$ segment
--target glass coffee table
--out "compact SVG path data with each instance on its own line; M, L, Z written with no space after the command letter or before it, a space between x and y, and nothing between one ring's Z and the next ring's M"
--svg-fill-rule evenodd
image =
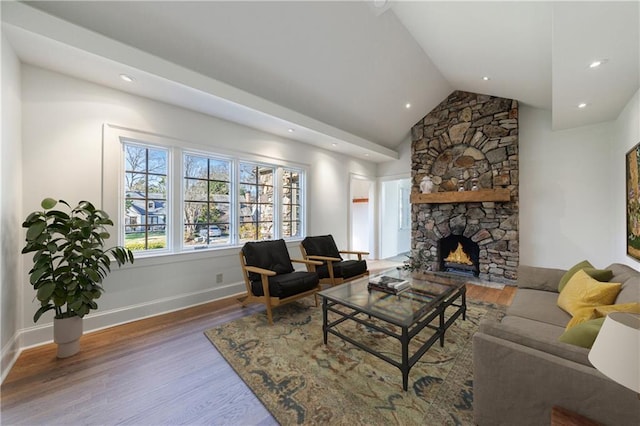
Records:
M466 321L466 279L462 276L451 276L437 273L414 276L408 271L391 269L381 273L324 290L318 293L322 297L324 345L328 340L328 334L332 334L399 368L402 372L403 390L407 391L409 371L434 343L439 340L440 346L444 346L445 332L461 314ZM401 347L401 360L394 359L380 352L375 348L342 333L336 327L345 321L354 321L399 340ZM397 294L368 289L369 280L381 275L409 281L410 287ZM428 327L433 333L422 345L409 354L409 346L412 339ZM398 331L394 331L377 325L375 319L397 326ZM334 313L329 320L329 312Z

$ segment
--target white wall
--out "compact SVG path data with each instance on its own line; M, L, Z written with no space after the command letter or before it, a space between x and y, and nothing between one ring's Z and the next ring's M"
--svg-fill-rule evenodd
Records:
M551 112L521 105L519 113L520 119L520 177L520 263L529 265L566 268L584 259L591 261L597 267L605 267L613 261L610 242L614 229L613 224L623 219L612 210L613 193L618 190L612 178L613 166L609 160L612 147L616 143L612 122L559 131L551 131Z
M612 172L612 190L611 217L613 221L613 227L610 251L612 255L612 260L621 263L625 263L637 269L640 269L640 262L626 254L626 200L625 161L627 152L640 141L640 89L630 100L615 122L614 127L614 133L615 137L612 146L610 159Z
M24 208L22 215L37 208L43 197L61 198L73 203L83 199L99 201L101 197L101 133L104 122L181 139L204 146L264 156L306 164L309 168L308 183L308 234L333 233L339 246L345 246L348 228L349 173L375 176L375 164L339 155L208 116L114 90L30 66L23 66L23 151L28 154L23 157ZM134 264L115 271L104 281L105 293L98 301L100 309L84 319L86 331L234 294L243 291L237 249L232 249L176 255L161 258L139 259ZM41 319L37 326L32 326L31 317L37 306L32 303L33 291L26 290L22 303L25 308L22 320L26 345L38 344L51 338L50 316ZM299 257L298 243L290 244L291 257ZM214 284L214 276L223 272L223 284ZM24 271L29 269L30 259L25 258Z
M397 160L393 160L377 164L377 176L383 178L389 178L393 177L400 178L406 178L411 176L411 138L407 137L396 149L399 153L399 157Z
M0 348L1 352L0 367L0 382L5 376L17 356L20 344L18 337L20 322L22 285L20 246L22 237L20 213L22 191L21 180L21 168L20 127L21 117L20 84L20 67L19 62L13 50L2 33L1 46L1 111L0 170L0 239Z

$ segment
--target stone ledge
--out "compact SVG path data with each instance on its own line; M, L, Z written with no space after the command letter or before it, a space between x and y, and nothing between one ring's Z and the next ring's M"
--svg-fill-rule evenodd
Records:
M455 191L446 192L428 193L424 194L420 193L411 193L410 200L412 204L428 203L456 203L479 202L509 202L511 199L511 194L509 189L505 188L498 188L496 189L490 189L474 191L463 191L459 192Z

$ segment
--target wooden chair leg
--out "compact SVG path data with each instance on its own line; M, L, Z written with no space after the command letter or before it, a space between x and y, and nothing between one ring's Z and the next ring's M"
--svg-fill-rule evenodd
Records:
M269 325L273 325L272 309L270 305L271 304L267 302L266 305L267 318L269 323Z
M334 275L333 262L330 260L328 260L327 263L327 267L329 275L330 280L331 282L331 286L335 286L336 285L336 281Z
M263 296L265 301L266 308L268 321L270 325L273 325L272 309L271 304L271 300L270 296L269 287L268 277L264 275L262 275Z
M247 295L236 298L238 299L236 300L241 304L242 308L244 308L248 305L247 304L246 302L249 296Z

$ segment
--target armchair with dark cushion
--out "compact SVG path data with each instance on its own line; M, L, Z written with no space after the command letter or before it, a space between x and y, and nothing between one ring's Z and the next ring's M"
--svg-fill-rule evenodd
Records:
M237 299L245 306L250 303L265 303L268 321L273 324L271 308L311 295L320 290L318 273L314 272L302 271L295 271L292 262L300 262L312 267L322 264L318 261L291 259L283 239L270 241L247 242L240 251L240 261L247 291L247 295Z
M314 260L323 262L321 266L309 265L308 270L317 272L320 278L320 282L324 284L336 285L369 275L366 262L361 256L370 254L368 252L356 251L339 250L332 235L318 236L306 237L302 242L300 248L303 257L308 260ZM341 254L348 254L357 255L358 260L343 259Z

